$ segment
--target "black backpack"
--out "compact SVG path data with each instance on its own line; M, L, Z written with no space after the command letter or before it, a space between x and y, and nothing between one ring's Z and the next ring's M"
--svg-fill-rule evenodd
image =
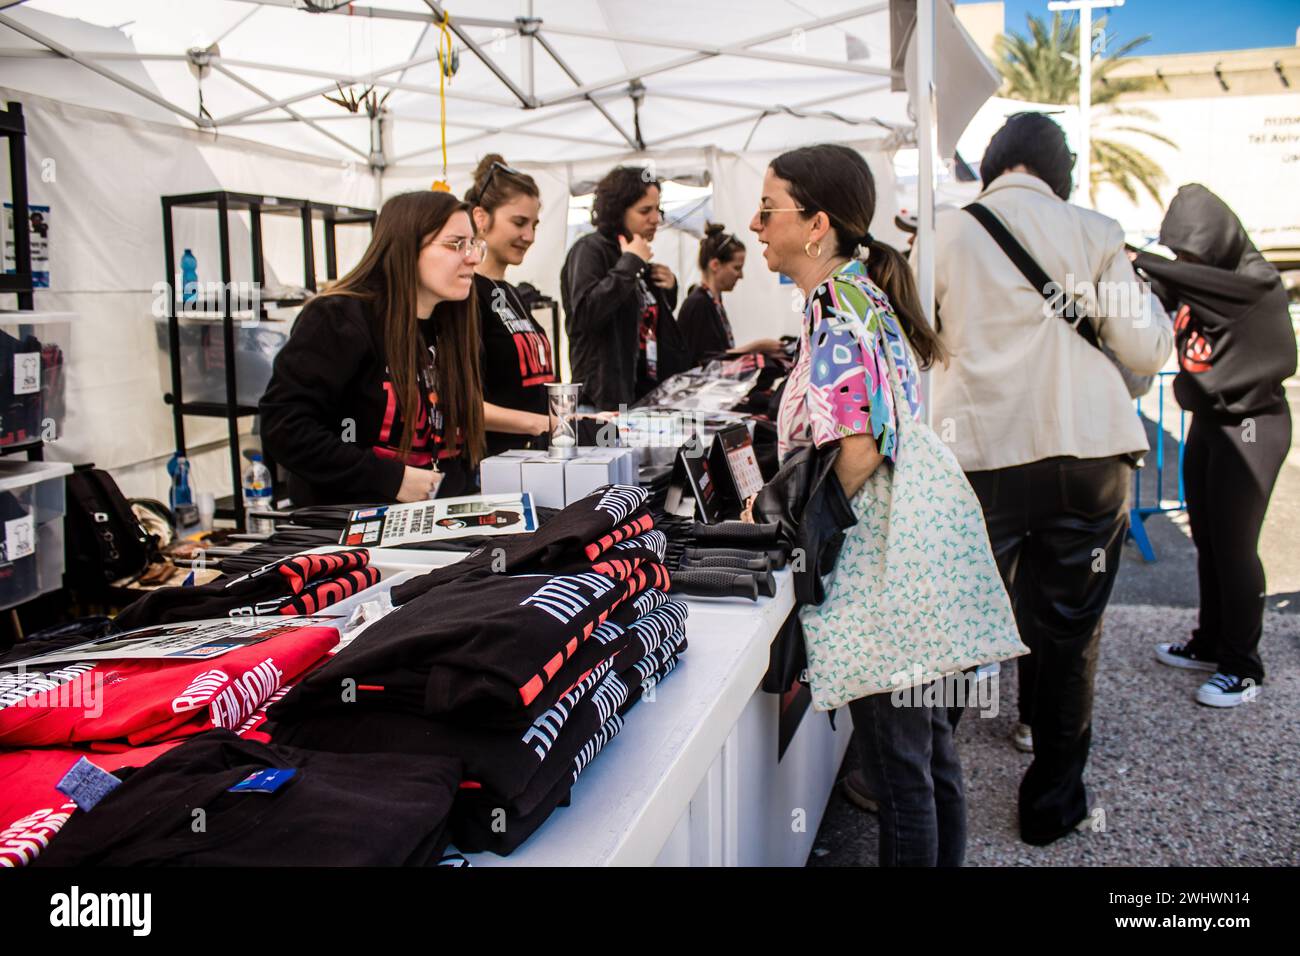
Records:
M89 464L76 466L74 473L67 478L67 583L75 588L91 592L102 591L112 582L141 575L149 565L157 549L157 538L147 532L110 474Z

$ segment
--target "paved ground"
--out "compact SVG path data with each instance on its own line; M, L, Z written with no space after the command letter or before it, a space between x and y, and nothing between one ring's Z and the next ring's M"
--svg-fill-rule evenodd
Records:
M968 865L1300 865L1300 654L1300 471L1300 430L1274 494L1260 548L1269 581L1263 654L1269 677L1257 701L1227 712L1196 705L1191 695L1204 675L1162 667L1151 655L1154 642L1184 637L1195 624L1197 597L1194 551L1183 514L1151 516L1145 523L1158 560L1146 564L1130 542L1107 616L1098 673L1093 746L1087 777L1098 831L1070 836L1045 849L1021 844L1015 827L1015 793L1029 759L1007 741L1015 719L1015 681L1011 673L1002 675L998 716L983 719L968 712L958 731L967 789L969 818ZM827 810L809 864L816 866L876 865L877 837L876 817L857 810L836 792ZM1177 405L1167 396L1165 499L1177 498ZM1142 504L1156 501L1155 425L1147 423L1154 451L1142 476ZM1293 414L1300 423L1300 388L1291 388ZM841 775L857 764L852 747ZM1146 404L1155 419L1155 401Z

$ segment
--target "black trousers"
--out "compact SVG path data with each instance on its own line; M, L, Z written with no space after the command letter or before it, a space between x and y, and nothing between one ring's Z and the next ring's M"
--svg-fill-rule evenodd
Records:
M1115 582L1128 520L1128 499L1133 469L1126 459L1118 456L1100 459L1053 458L1015 467L966 473L983 507L991 545L1012 604L1022 639L1032 653L1016 661L1020 672L1021 714L1033 729L1034 758L1019 788L1020 836L1030 844L1045 845L1070 832L1088 813L1083 774L1090 747L1094 681L1102 617Z
M1200 604L1199 625L1192 636L1192 647L1197 657L1217 662L1219 671L1262 684L1265 672L1259 653L1265 603L1266 579L1258 551L1258 542L1271 492L1291 444L1292 426L1290 409L1284 404L1277 410L1242 419L1224 420L1195 413L1185 440L1184 479L1189 521L1197 551Z

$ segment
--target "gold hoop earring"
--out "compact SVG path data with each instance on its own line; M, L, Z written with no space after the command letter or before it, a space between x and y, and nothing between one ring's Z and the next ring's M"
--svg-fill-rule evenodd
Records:
M821 248L819 242L810 240L803 245L803 250L809 258L816 259L820 257ZM816 246L816 252L810 251L810 246Z

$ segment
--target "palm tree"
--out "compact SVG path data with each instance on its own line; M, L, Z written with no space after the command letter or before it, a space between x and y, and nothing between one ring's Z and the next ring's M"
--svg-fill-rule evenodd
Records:
M1050 24L1043 18L1027 15L1029 36L1013 33L999 35L994 42L1006 96L1042 103L1064 104L1077 102L1079 85L1078 21L1054 11ZM1110 75L1124 56L1151 39L1148 34L1129 41L1104 56L1093 55L1091 104L1105 108L1093 122L1096 130L1141 134L1176 149L1176 143L1149 127L1131 124L1131 120L1155 121L1155 115L1143 108L1117 105L1118 96L1148 88L1151 80L1141 77L1115 78ZM1095 204L1097 187L1106 182L1118 188L1130 201L1136 201L1138 186L1160 204L1159 187L1168 180L1162 168L1136 146L1094 134L1091 139L1091 179L1088 192ZM1096 20L1097 30L1105 31L1106 17Z

